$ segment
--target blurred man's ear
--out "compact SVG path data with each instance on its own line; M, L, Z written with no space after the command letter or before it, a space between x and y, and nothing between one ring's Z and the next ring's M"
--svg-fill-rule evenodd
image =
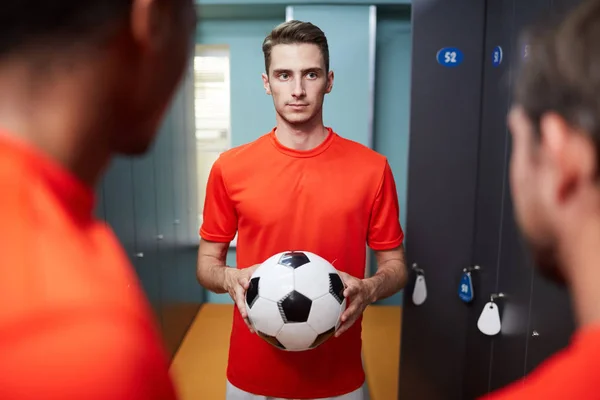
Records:
M152 52L155 49L167 45L174 21L171 14L175 5L171 2L163 0L132 0L131 24L132 34L134 39L139 46Z

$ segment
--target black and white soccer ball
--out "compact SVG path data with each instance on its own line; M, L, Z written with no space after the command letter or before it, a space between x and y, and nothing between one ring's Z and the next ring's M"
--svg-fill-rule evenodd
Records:
M246 294L246 306L249 320L256 333L267 342L280 349L288 351L302 351L316 348L334 335L341 322L340 318L346 307L346 300L343 294L345 288L342 279L333 265L323 258L313 253L305 251L292 251L279 253L269 258L259 266L251 277L250 284Z

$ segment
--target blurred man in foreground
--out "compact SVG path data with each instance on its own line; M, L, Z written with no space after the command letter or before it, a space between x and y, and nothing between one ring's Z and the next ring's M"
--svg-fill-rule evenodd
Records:
M164 113L186 67L194 35L195 13L192 0L31 0L4 3L0 12L0 277L0 400L126 400L175 399L175 394L168 373L168 362L146 300L124 253L112 232L104 224L94 219L94 188L113 154L131 155L144 153L152 142Z
M600 73L600 0L591 0L583 3L556 27L532 35L528 40L530 51L515 85L516 91L515 101L509 120L513 138L513 149L511 161L511 182L517 220L530 244L541 273L551 279L567 286L572 297L578 327L569 346L542 364L525 379L487 397L488 400L519 399L597 399L600 393L600 251Z

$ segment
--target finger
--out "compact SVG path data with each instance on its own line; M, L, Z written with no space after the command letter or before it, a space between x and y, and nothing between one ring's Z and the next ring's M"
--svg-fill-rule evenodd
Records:
M246 324L251 333L255 333L250 322L245 303L245 290L240 286L239 285L236 289L236 303L242 317L243 317L244 321Z
M247 290L249 287L249 282L250 282L248 278L244 277L243 277L239 279L238 283L242 286L244 290Z
M346 309L342 314L341 318L340 318L342 322L346 322L347 321L356 313L357 309L357 307L352 305Z
M342 323L337 331L336 330L335 337L339 337L340 336L345 332L353 325L356 320L356 317L353 317L346 322Z
M245 319L247 318L247 314L245 304L244 297L245 299L245 293L244 289L240 286L237 286L235 290L235 301L242 317Z
M350 276L350 275L342 271L337 271L341 278L344 284L349 280Z
M249 329L251 333L254 333L254 331L248 317L247 312L243 298L243 295L240 296L240 292L237 292L236 295L235 301L239 311L245 323ZM237 300L241 298L243 300Z
M357 294L359 289L358 286L350 285L348 286L347 286L343 293L344 297L349 297Z
M248 318L245 318L244 320L249 329L251 333L255 333L255 332Z

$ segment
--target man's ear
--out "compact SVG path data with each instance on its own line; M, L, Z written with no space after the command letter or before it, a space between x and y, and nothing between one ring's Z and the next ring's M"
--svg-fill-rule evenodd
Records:
M169 17L168 2L157 0L133 0L132 5L130 20L132 34L135 41L143 48L153 52L164 45L168 42L171 27Z
M565 200L577 186L583 183L595 180L596 161L595 148L588 136L584 132L580 132L572 126L561 116L555 113L548 113L540 119L541 141L540 145L542 152L553 171L553 175L557 188L559 202Z
M333 71L329 71L327 76L327 80L326 93L330 93L332 91L334 80L334 73Z
M263 85L265 89L267 95L271 95L271 92L269 80L268 76L264 73L262 75Z

